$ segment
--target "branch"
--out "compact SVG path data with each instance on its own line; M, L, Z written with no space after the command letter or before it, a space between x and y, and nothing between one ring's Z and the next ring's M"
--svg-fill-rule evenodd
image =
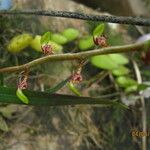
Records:
M114 53L120 53L132 51L137 51L142 49L143 50L150 48L150 41L145 41L147 42L131 44L122 46L115 46L103 48L99 49L91 50L83 52L74 53L58 54L45 56L34 60L28 63L22 65L10 67L2 68L0 69L0 73L7 73L21 71L27 69L28 69L37 65L43 64L43 63L51 61L56 61L73 60L83 60L91 57L97 55L109 54Z
M127 24L133 25L146 26L150 26L150 19L148 18L137 17L133 17L129 16L130 17L116 16L99 15L92 15L81 13L75 12L59 11L54 11L32 10L7 10L3 11L0 11L0 14L15 15L33 15L46 16L61 17L70 18L86 20L97 21L108 22L112 23Z

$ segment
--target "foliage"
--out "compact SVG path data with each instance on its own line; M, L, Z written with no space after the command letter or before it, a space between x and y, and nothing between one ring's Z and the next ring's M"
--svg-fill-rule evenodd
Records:
M89 36L84 37L80 39L79 44L79 49L82 50L86 50L90 49L94 47L93 36L89 35Z
M46 126L43 120L46 122L51 119L56 115L60 116L65 127L64 128L68 128L68 133L72 132L71 134L76 132L80 135L77 139L81 139L81 144L85 140L89 142L93 149L101 146L101 142L99 139L104 137L99 137L99 133L102 131L105 137L102 146L111 149L117 145L117 149L120 142L127 144L130 148L133 143L131 137L129 137L129 125L125 123L128 122L131 124L138 124L140 117L139 112L134 111L136 117L132 116L130 111L123 111L124 104L122 108L117 106L122 106L120 102L123 101L122 94L128 97L130 95L136 98L136 92L145 90L148 86L136 84L138 83L134 78L132 66L129 60L132 56L128 56L119 54L112 54L108 55L94 56L83 68L82 72L84 79L78 86L73 85L74 94L79 96L70 96L67 87L70 78L62 77L60 80L61 73L52 76L53 69L57 68L56 64L52 63L50 68L48 64L44 66L38 66L31 70L29 79L30 83L29 89L33 89L31 90L23 90L23 94L30 100L28 105L35 105L56 106L81 104L82 103L102 107L100 108L88 106L84 107L60 107L62 108L55 107L47 108L37 107L35 108L38 113L37 117L39 122L41 120L42 127ZM1 67L7 66L11 66L25 63L40 57L42 53L41 46L42 43L48 43L53 46L53 49L60 53L71 52L76 52L95 48L98 49L99 47L95 46L93 40L93 33L90 33L86 36L76 29L71 28L67 28L61 33L48 31L47 35L41 44L40 40L43 32L23 30L19 33L12 34L9 38L4 38L3 40L3 54L1 53L0 63ZM10 51L6 51L5 46L7 47L12 41L5 41L4 39L15 39L18 35L22 36L27 32L32 38L27 45L21 49L17 49L18 53L13 55ZM3 102L25 104L17 97L15 88L0 87L0 98ZM11 112L6 111L10 105L0 107L0 110L2 119L0 129L3 131L9 131L10 122L15 111ZM105 31L108 38L109 46L122 44L122 37L120 34L110 33L112 31ZM10 74L0 78L2 83L7 87L16 86L16 79L19 76ZM99 36L104 33L104 26L100 24L97 28L96 35ZM63 63L58 61L59 65L58 70L63 70L62 73L66 68L74 71L74 67L63 68ZM41 79L41 76L49 69L49 73ZM108 109L103 106L115 106ZM42 89L43 84L45 92L40 92ZM49 128L53 123L47 123ZM114 139L119 137L119 143ZM64 94L53 94L56 93L62 92ZM75 66L77 66L79 62L75 62ZM17 112L20 116L23 113ZM58 84L54 81L58 79ZM45 119L46 115L49 115L47 119ZM117 84L118 90L114 85ZM84 94L89 96L85 98ZM98 98L91 98L90 96L96 97ZM105 74L101 74L104 70ZM100 102L100 106L96 104ZM90 107L90 111L86 108ZM118 129L120 134L118 136ZM130 104L133 108L133 104ZM84 131L81 131L82 127ZM86 135L85 130L88 134ZM33 90L36 89L36 92ZM80 96L82 92L82 96ZM137 105L136 109L138 109ZM85 129L89 128L89 130Z
M75 40L79 35L79 31L73 28L67 28L69 29L65 29L62 33L62 35L66 37L68 41L69 42Z

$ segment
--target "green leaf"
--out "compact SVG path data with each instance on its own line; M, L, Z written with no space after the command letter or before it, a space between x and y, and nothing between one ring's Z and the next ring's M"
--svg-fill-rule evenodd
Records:
M79 31L73 28L67 28L69 29L65 29L62 33L62 35L66 37L68 41L69 42L75 40L79 35Z
M48 92L44 92L34 91L24 90L24 94L30 99L30 103L27 105L42 106L55 106L72 105L87 104L105 106L119 106L121 103L115 100L110 100L98 98L87 97L75 96L70 95L54 94L49 94ZM0 102L2 103L19 104L24 104L18 98L16 94L16 89L5 87L0 87Z
M116 76L121 76L129 74L129 69L128 68L124 66L120 66L120 67L113 70L112 69L112 74Z
M80 92L79 92L72 82L69 82L67 85L68 87L75 95L80 96L81 96Z
M121 76L117 78L116 81L120 87L126 88L130 86L137 85L139 84L136 82L136 81L129 77L123 76Z
M29 103L29 98L28 100L27 96L25 96L21 89L18 88L16 92L17 97L24 103L27 104Z
M149 86L150 88L150 85L144 84L138 84L138 88L137 89L138 91L142 91L148 88Z
M94 47L93 37L92 36L89 36L85 37L81 39L80 38L79 45L79 49L82 50L87 50L93 47Z
M104 31L105 27L105 23L104 25L103 23L99 25L94 29L93 34L94 37L101 36Z
M119 54L109 54L107 55L101 55L95 56L91 58L91 63L97 67L108 70L113 70L118 68L119 67L121 66L119 65L123 65L128 63L128 59L123 55Z
M0 130L7 132L8 132L8 127L5 121L1 115L0 118Z
M127 93L136 92L138 87L138 85L132 85L128 87L125 89L126 94Z
M42 35L40 43L42 44L40 45L47 44L51 39L51 32L48 32L44 33L44 35Z
M121 54L110 54L111 60L119 65L124 65L129 63L128 59L123 55Z
M117 63L113 61L112 60L110 56L110 54L106 55L101 55L95 56L91 58L91 63L95 66L99 68L106 69L107 70L111 70L115 69L119 67Z
M64 86L65 86L70 79L70 77L62 81L52 88L45 90L51 94L56 92L62 88Z
M67 43L67 41L68 41L66 37L60 34L52 34L51 39L53 41L57 43L62 45Z

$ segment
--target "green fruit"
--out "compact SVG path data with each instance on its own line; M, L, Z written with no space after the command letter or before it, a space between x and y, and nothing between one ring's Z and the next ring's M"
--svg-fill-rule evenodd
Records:
M93 37L92 36L89 36L85 37L81 39L80 38L79 45L79 49L82 50L87 50L93 47L94 47Z
M27 104L29 103L29 100L26 95L25 96L21 89L18 88L16 92L17 97L24 103Z
M61 53L63 49L64 48L60 45L52 41L49 41L48 44L52 46L52 51L53 49L54 53Z
M54 34L51 36L51 40L57 43L62 45L67 43L67 41L68 41L66 37L60 34Z
M34 36L36 37L31 41L30 46L35 50L39 52L42 52L41 45L41 36L40 35L36 35L38 36ZM49 41L48 44L52 46L53 51L56 53L61 53L63 48L62 46L52 41Z
M7 50L12 53L17 53L21 51L25 48L28 47L32 39L32 36L29 34L23 33L25 34L23 34L16 36L12 39L11 40L8 44L7 46Z
M30 44L31 48L32 48L37 51L42 52L41 45L40 40L41 42L41 36L40 35L36 35L34 39L32 40Z
M75 40L79 35L79 31L73 28L67 28L69 29L65 29L62 33L62 35L66 37L69 42Z

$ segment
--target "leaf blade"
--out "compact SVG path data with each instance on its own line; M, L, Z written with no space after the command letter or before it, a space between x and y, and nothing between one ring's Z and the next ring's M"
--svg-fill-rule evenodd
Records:
M118 105L123 104L115 100L111 100L98 98L87 97L67 95L57 94L50 94L46 92L33 91L25 90L24 89L24 94L30 99L30 103L27 105L42 106L56 106L73 105L81 105L86 104L102 106L120 106ZM22 103L18 98L16 94L16 89L13 88L3 87L0 86L0 101L1 103L16 104L24 104L26 103Z
M44 32L44 36L43 34L40 41L41 45L46 44L51 40L51 32L46 32L45 34Z
M103 23L99 25L94 29L93 34L94 37L101 36L104 31L105 27L105 24Z
M56 92L66 85L67 83L70 79L70 77L62 81L55 86L51 88L46 90L48 92L51 94Z

